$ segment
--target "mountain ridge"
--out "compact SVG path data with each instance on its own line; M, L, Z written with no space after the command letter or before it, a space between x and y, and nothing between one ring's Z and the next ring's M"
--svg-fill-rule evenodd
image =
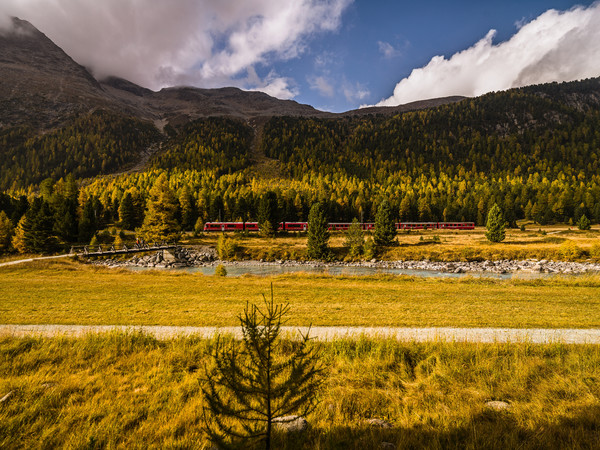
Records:
M0 78L4 80L0 88L0 128L21 125L27 125L42 129L48 129L59 125L74 115L102 108L148 121L165 121L177 126L202 117L219 116L236 117L243 120L255 118L277 116L329 117L359 116L373 114L393 114L436 106L461 100L463 96L426 100L396 107L376 107L359 109L338 113L317 110L310 105L301 104L293 100L280 100L259 91L247 91L233 87L210 89L187 86L175 86L153 91L127 80L113 76L97 81L84 66L79 64L36 27L24 20L12 18L13 29L0 33Z

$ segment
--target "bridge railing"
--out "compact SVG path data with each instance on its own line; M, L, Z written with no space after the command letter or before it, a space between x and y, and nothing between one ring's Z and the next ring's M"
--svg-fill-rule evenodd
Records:
M132 253L157 250L172 249L178 245L174 242L161 241L150 243L144 241L140 241L128 246L124 244L124 245L118 248L113 245L105 244L94 245L74 246L71 247L70 253L84 256L87 255L103 255L125 253Z

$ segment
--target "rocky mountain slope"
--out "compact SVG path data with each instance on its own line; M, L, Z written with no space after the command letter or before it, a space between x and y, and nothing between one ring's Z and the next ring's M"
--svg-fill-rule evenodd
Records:
M308 105L303 105L291 100L280 100L261 92L244 91L237 88L203 89L191 87L173 87L154 92L126 80L114 77L97 81L86 68L76 63L46 36L27 21L13 18L13 28L0 34L0 128L27 125L39 129L48 129L58 126L77 114L90 112L99 108L139 119L171 124L176 126L199 118L213 116L227 116L245 119L278 116L331 117L350 115L355 116L370 114L392 114L456 102L463 97L454 97L417 102L392 108L368 108L337 114L320 111Z
M112 102L100 85L85 68L76 63L49 39L28 22L13 18L13 30L0 32L0 119L0 128L26 124L41 128L50 128L62 122L65 117L97 107L110 107Z

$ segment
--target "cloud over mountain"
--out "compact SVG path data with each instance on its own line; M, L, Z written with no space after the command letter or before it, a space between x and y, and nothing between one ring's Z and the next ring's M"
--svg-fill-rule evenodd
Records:
M276 2L268 0L151 0L105 0L94 2L82 2L78 0L2 0L0 7L0 27L9 25L8 16L16 16L29 21L46 34L78 62L90 68L98 78L112 75L122 77L144 86L156 89L166 86L188 84L203 87L230 85L248 89L259 89L281 98L290 98L297 94L293 80L271 72L261 78L257 74L256 68L273 60L284 60L296 57L305 50L306 42L314 34L336 30L340 26L341 15L352 0L280 0Z
M520 26L519 30L508 41L494 44L495 30L490 30L485 37L471 47L453 55L448 60L443 56L434 56L426 66L413 70L411 74L396 85L392 96L379 102L376 106L394 106L418 100L456 95L475 96L490 92L528 85L558 81L571 81L600 75L600 1L588 7L578 7L563 12L548 10L532 21Z

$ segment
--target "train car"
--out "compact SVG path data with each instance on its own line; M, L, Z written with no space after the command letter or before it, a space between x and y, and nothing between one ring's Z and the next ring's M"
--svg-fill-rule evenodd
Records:
M307 222L285 222L281 224L279 229L282 230L296 232L306 231L307 229Z
M328 230L333 231L344 231L348 230L351 224L352 223L328 223Z
M438 224L440 229L466 230L471 230L475 228L475 224L472 222L442 222Z
M438 222L403 222L401 223L396 223L396 229L401 230L417 230L438 229Z
M204 226L203 230L206 232L221 231L259 231L258 223L256 222L207 222Z

